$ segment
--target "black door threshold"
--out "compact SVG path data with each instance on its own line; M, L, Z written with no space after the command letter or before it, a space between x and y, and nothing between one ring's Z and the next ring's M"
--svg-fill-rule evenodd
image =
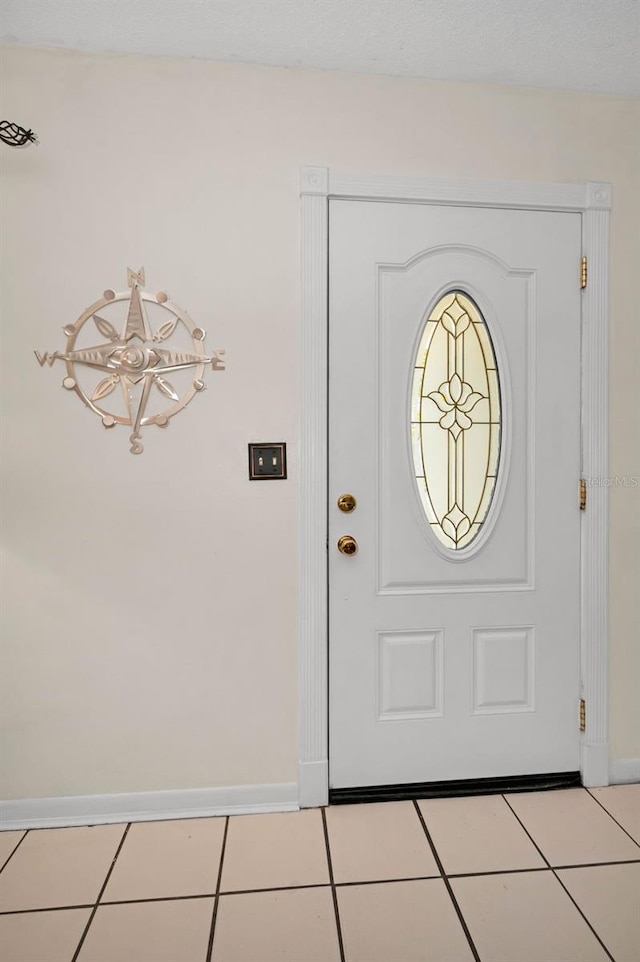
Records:
M495 794L514 792L541 791L564 788L581 787L580 771L533 775L456 780L345 788L329 788L329 803L334 805L355 803L403 800L418 798L432 798Z

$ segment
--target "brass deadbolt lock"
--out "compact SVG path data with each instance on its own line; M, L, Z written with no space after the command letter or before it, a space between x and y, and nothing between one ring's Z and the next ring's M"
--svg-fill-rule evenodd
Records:
M350 556L356 554L358 550L358 545L356 540L350 535L344 535L339 538L337 544L338 550L343 554Z
M357 502L355 497L351 494L347 493L348 494L342 494L337 500L337 505L340 510L345 513L351 513L356 508Z

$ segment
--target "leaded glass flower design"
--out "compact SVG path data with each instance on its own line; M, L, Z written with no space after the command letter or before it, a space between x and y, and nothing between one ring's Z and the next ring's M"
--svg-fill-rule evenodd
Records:
M433 532L446 547L456 550L466 547L476 538L488 514L495 488L499 461L501 429L501 402L496 358L487 325L478 307L470 296L460 291L450 291L439 300L426 322L415 361L411 411L411 432L416 481L427 520Z

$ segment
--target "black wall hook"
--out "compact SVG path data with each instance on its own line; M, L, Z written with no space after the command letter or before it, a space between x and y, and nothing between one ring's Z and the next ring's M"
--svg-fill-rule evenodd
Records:
M0 138L6 145L17 147L23 146L30 142L37 143L37 136L32 130L24 128L14 123L4 120L0 121Z

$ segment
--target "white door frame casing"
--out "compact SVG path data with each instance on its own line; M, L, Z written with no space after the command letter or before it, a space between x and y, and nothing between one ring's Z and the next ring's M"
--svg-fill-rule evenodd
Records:
M608 467L608 356L609 230L612 190L608 183L560 184L504 182L443 181L382 175L342 175L323 167L304 167L301 171L302 254L300 481L299 551L300 565L299 600L299 787L301 808L322 805L328 802L328 594L327 575L328 361L328 255L330 198L578 212L582 215L582 248L588 259L588 283L582 294L582 477L606 478ZM607 785L609 778L608 713L608 489L606 485L590 486L587 509L581 519L581 692L586 704L586 729L581 738L581 774L585 786ZM578 500L578 482L576 478L576 511Z

